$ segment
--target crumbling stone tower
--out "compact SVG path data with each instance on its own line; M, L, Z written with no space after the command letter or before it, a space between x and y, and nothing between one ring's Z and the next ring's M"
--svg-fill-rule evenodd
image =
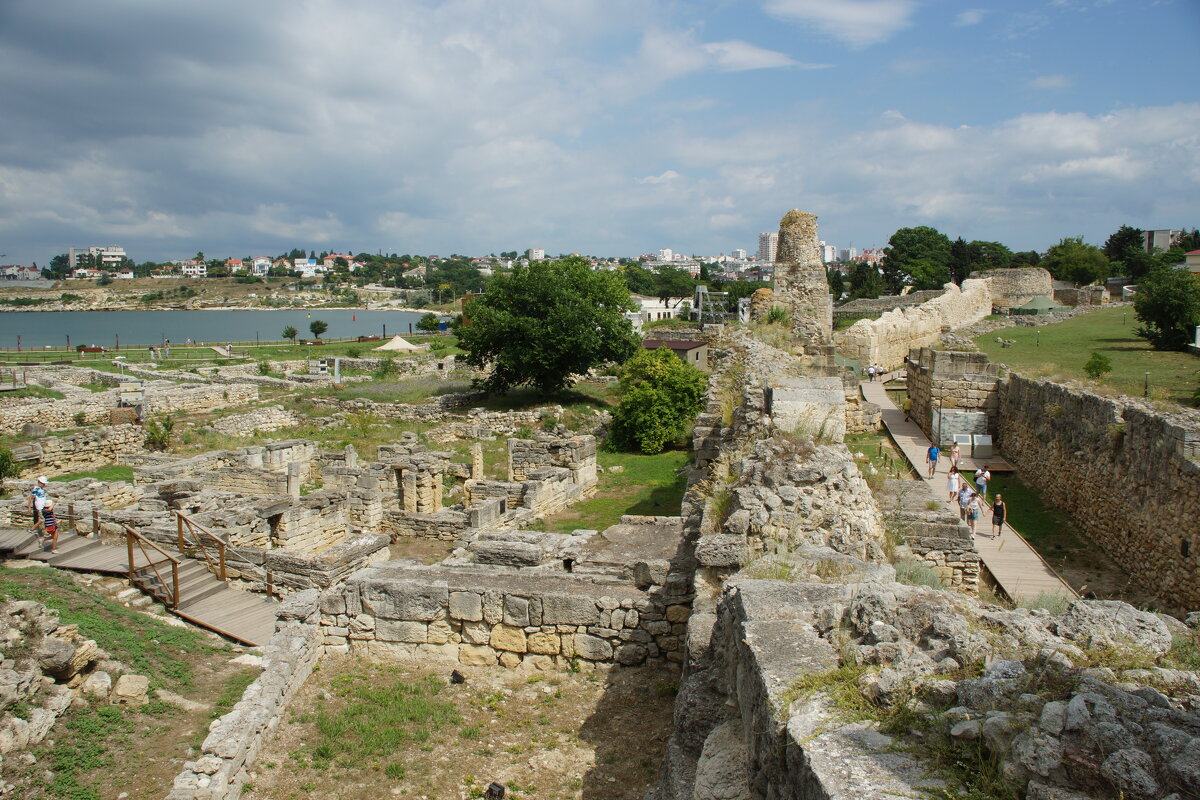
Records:
M832 323L832 302L817 237L817 215L793 209L781 219L775 268L774 299L790 309L792 317L792 332L796 351L821 361L831 359Z

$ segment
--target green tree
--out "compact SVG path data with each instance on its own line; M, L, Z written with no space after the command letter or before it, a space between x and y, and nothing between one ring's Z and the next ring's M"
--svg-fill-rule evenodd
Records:
M1142 324L1136 329L1137 335L1148 340L1156 350L1186 350L1189 343L1193 342L1193 331L1200 322L1200 279L1186 270L1157 267L1139 283L1134 298L1135 315Z
M850 277L850 293L852 298L875 298L881 295L885 289L884 281L877 267L873 264L865 262L858 262L851 268Z
M1108 238L1102 248L1104 254L1112 264L1110 268L1113 273L1137 280L1148 273L1154 264L1154 257L1145 250L1145 231L1127 225L1123 225Z
M660 453L669 443L685 437L689 424L703 408L706 382L703 373L680 359L665 347L653 351L641 349L622 368L621 385L624 393L621 403L614 412L610 435L611 444L619 449L639 451L648 454Z
M639 343L624 312L636 310L627 287L616 272L591 270L587 259L572 256L558 261L543 261L515 267L511 273L495 276L484 295L467 302L464 312L465 321L455 326L461 348L465 349L467 364L491 371L482 384L489 391L502 392L514 386L529 384L545 395L569 386L573 377L607 361L624 361L636 351Z
M0 496L4 496L5 490L4 478L17 477L19 473L19 468L12 452L7 446L0 445Z
M631 292L642 295L654 296L657 289L657 276L651 271L636 263L631 263L624 266L621 271L624 281Z
M1093 352L1088 360L1083 367L1084 372L1091 378L1095 380L1099 379L1104 375L1112 371L1113 367L1110 359L1106 356L1097 352Z
M829 267L826 271L829 290L834 302L838 302L846 290L845 277L837 267Z
M919 289L936 289L949 280L951 247L949 238L932 227L920 226L899 229L890 237L882 263L884 282L890 290L898 292L906 285L910 284ZM928 282L941 279L939 283L930 284ZM914 275L914 265L919 273Z
M314 319L309 325L309 329L313 336L318 339L328 330L329 326L324 320Z
M438 319L436 314L432 313L425 313L416 324L417 329L428 332L438 332Z
M664 304L668 304L673 297L680 300L691 297L696 286L696 282L689 273L682 269L675 267L661 267L658 271L655 293Z
M288 325L282 330L282 337L293 341L293 344L298 334L298 330L294 326Z
M1055 279L1072 281L1077 284L1086 285L1105 280L1109 274L1109 263L1107 258L1099 248L1083 242L1082 237L1067 237L1049 248L1040 265L1049 270Z

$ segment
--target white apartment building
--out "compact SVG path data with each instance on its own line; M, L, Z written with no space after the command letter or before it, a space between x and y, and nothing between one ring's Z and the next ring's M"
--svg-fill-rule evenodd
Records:
M538 261L545 260L546 256L545 250L541 248L531 248L529 257L531 261Z
M207 277L207 266L205 262L198 259L183 261L180 265L180 273L186 277Z
M837 252L834 246L822 241L820 245L823 263L829 263L837 261Z
M674 252L669 248L663 248L658 251L658 257L661 262L671 262L674 258Z
M78 266L78 258L85 253L95 258L95 267L102 269L115 269L127 256L123 247L112 245L114 246L94 246L83 248L70 248L68 252L69 265L72 270Z
M776 255L778 240L778 232L764 232L759 234L758 254L757 256L759 261L774 263Z
M253 257L251 268L251 274L257 276L264 276L268 274L273 262L272 258L268 256Z
M735 259L745 261L748 252L744 249L732 249L731 256Z

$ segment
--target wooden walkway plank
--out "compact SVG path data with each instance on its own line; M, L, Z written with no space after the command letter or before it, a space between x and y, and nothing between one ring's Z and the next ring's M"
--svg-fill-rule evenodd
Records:
M974 536L974 545L989 572L1006 595L1014 600L1031 599L1040 594L1062 595L1074 600L1079 595L1061 578L1011 525L1006 522L999 537ZM938 464L938 470L933 478L928 478L925 458L930 441L916 423L905 420L903 411L898 409L887 394L885 386L888 375L884 380L861 382L862 393L865 399L880 406L883 423L897 446L930 490L931 497L957 513L957 505L949 502L945 491L949 461L944 453ZM998 457L979 461L960 459L960 467L977 467L985 463L995 472L997 464L1012 470L1011 464ZM990 511L977 522L977 531L991 533Z
M171 547L163 549L181 559L180 572L181 601L178 608L168 610L185 619L252 646L265 645L274 632L276 603L272 600L233 588L210 573L201 561L179 556ZM125 575L129 572L127 548L102 544L98 539L79 536L71 532L60 532L57 554L52 554L39 538L22 529L0 529L0 553L41 561L53 567L81 571ZM139 569L148 565L148 558L135 546L134 563ZM167 583L171 581L170 565L159 563L159 570ZM189 596L200 598L189 604ZM162 555L155 552L156 561Z

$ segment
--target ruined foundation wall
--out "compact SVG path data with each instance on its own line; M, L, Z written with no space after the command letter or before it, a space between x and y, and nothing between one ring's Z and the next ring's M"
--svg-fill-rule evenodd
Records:
M982 320L992 312L992 295L989 280L967 279L961 287L946 283L944 294L920 305L886 312L874 320L861 320L848 328L834 333L833 339L838 353L846 358L891 369L899 367L911 349L932 346L944 332L966 326Z
M184 763L184 768L176 777L166 800L236 800L249 782L249 770L253 767L265 739L277 729L292 699L309 676L322 653L318 609L319 593L314 589L293 595L279 607L276 631L263 651L263 672L244 692L242 698L229 713L214 722L201 748L201 758Z
M475 570L432 567L406 567L390 564L360 572L323 595L321 622L326 649L381 660L433 660L451 664L520 666L543 670L566 670L577 660L634 665L650 660L681 661L689 609L686 598L641 591L627 582L560 573L548 574L496 567Z
M906 372L906 385L909 397L912 401L911 417L932 441L940 435L939 446L952 444L954 433L983 433L996 431L999 417L999 365L991 363L986 354L922 348L910 356ZM985 430L972 430L971 413L984 415L986 422L974 425ZM936 411L942 414L940 429L935 420Z
M1016 466L1027 484L1037 486L1047 501L1069 513L1088 535L1148 591L1157 591L1164 606L1192 610L1200 605L1200 412L1162 413L1128 398L1108 398L1052 382L1013 375L1000 389L999 445L1005 457Z
M127 425L116 425L65 436L53 436L15 447L12 452L20 467L19 477L34 477L40 474L52 475L85 471L117 463L122 455L145 452L145 430L139 426Z

